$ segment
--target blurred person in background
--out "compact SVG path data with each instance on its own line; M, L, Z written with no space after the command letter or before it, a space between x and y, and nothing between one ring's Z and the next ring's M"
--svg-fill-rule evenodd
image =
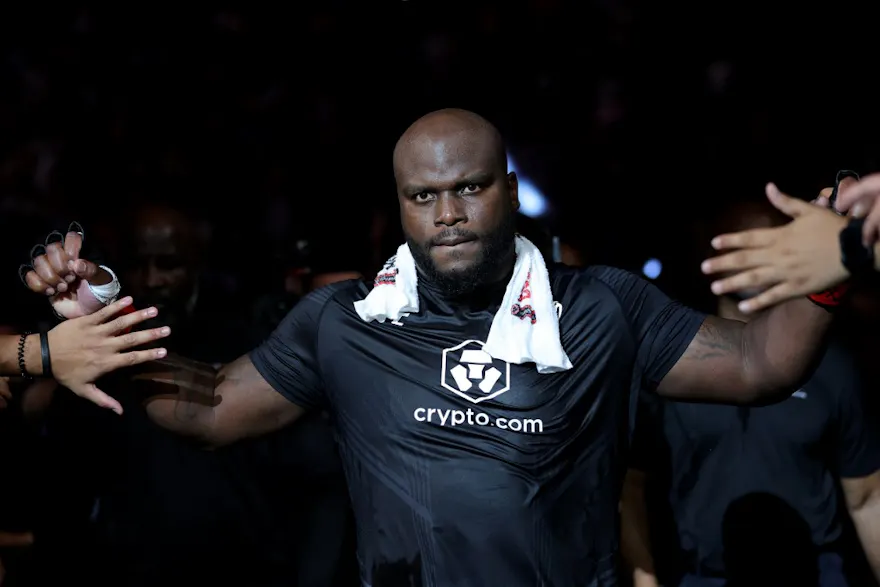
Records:
M642 394L630 464L621 501L622 551L633 572L634 587L674 586L773 586L786 585L836 587L866 584L857 580L849 582L843 568L852 568L857 554L846 549L845 530L851 517L876 576L880 574L880 478L880 444L872 416L863 409L864 388L853 358L840 346L830 346L810 380L783 402L767 407L726 406L662 401L651 393ZM784 224L786 218L767 202L740 202L723 210L715 222L713 234L774 227ZM736 305L755 292L746 291L718 298L717 314L725 319L747 321L752 317L741 312Z
M280 433L209 454L152 424L141 411L125 421L125 469L118 477L113 491L102 499L98 520L108 544L120 562L107 581L122 579L126 585L180 584L189 581L265 586L297 584L330 587L339 573L348 507L346 492L328 425L318 415ZM158 306L175 331L168 344L176 352L213 364L228 362L249 347L249 338L255 335L236 310L242 303L212 281L205 269L208 241L197 217L180 205L156 202L135 207L122 226L123 284L142 303ZM263 323L260 339L268 335L276 324ZM228 561L222 568L215 566L218 559Z

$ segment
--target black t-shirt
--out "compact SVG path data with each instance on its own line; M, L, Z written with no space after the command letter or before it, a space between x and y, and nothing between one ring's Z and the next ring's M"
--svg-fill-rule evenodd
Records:
M860 378L851 358L840 349L831 346L810 381L783 402L765 407L743 407L664 401L651 394L643 394L632 451L632 467L649 472L653 518L663 526L654 536L659 551L658 564L670 566L669 573L704 571L722 573L734 554L751 548L760 541L773 541L777 559L784 555L780 549L788 548L803 560L813 545L830 548L842 533L837 479L864 477L880 469L880 448L862 410Z
M277 391L299 406L328 409L336 422L342 457L355 512L362 576L367 585L480 586L488 585L578 587L616 585L618 495L626 461L630 417L639 388L654 388L684 352L703 320L703 316L672 301L651 284L625 271L601 267L578 270L560 266L550 269L553 299L561 305L560 336L574 369L560 373L539 375L533 364L507 364L480 353L503 293L501 288L471 297L468 303L449 303L424 283L419 285L420 311L394 322L366 323L356 314L353 303L369 294L363 282L342 282L314 292L293 309L269 340L250 355L256 368Z

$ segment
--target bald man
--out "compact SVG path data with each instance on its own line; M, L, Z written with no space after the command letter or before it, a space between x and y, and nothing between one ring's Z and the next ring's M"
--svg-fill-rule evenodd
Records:
M313 292L297 305L262 346L218 371L170 356L154 371L144 370L135 379L152 398L146 410L162 426L214 446L273 431L295 422L305 411L326 408L334 419L357 524L362 585L374 587L409 585L456 587L608 586L617 584L618 500L625 467L629 422L639 389L648 388L668 397L744 403L785 397L793 392L816 355L831 319L826 311L805 300L791 301L747 323L704 316L670 300L654 286L631 273L606 267L574 268L551 265L544 289L554 300L540 300L551 311L540 315L501 305L518 257L513 217L518 207L518 179L507 168L504 144L497 130L481 116L461 110L441 110L421 118L404 133L394 150L394 167L402 225L417 277L418 310L384 322L363 318L355 306L372 292L363 281L345 281ZM506 362L481 351L498 312L500 320L525 319L520 325L557 324L560 338L542 343L562 346L570 362L547 374L530 362ZM376 288L386 287L398 273L380 273Z

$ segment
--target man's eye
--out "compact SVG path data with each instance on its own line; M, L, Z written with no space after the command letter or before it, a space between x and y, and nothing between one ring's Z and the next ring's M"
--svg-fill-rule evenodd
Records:
M465 186L462 191L463 194L470 194L478 192L480 190L480 186L479 186L475 184L470 184L466 186Z
M432 194L425 192L417 194L412 199L418 203L425 203L429 201L433 198Z

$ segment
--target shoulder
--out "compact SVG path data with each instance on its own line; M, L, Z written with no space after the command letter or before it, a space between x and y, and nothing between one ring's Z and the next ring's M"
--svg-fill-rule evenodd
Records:
M308 331L316 334L324 323L343 317L345 311L354 312L354 302L364 298L369 290L367 284L360 280L348 280L334 283L311 292L298 301L285 317L276 333L281 334L289 334L293 331Z
M577 268L556 264L548 268L553 294L558 298L569 296L583 297L586 293L592 299L620 304L623 299L634 294L640 293L647 288L654 287L647 280L631 272L622 269L600 265Z
M313 291L303 298L303 301L310 300L310 304L316 304L321 306L336 305L336 304L349 305L357 301L364 299L370 290L369 285L364 280L358 279L352 279L334 283Z

